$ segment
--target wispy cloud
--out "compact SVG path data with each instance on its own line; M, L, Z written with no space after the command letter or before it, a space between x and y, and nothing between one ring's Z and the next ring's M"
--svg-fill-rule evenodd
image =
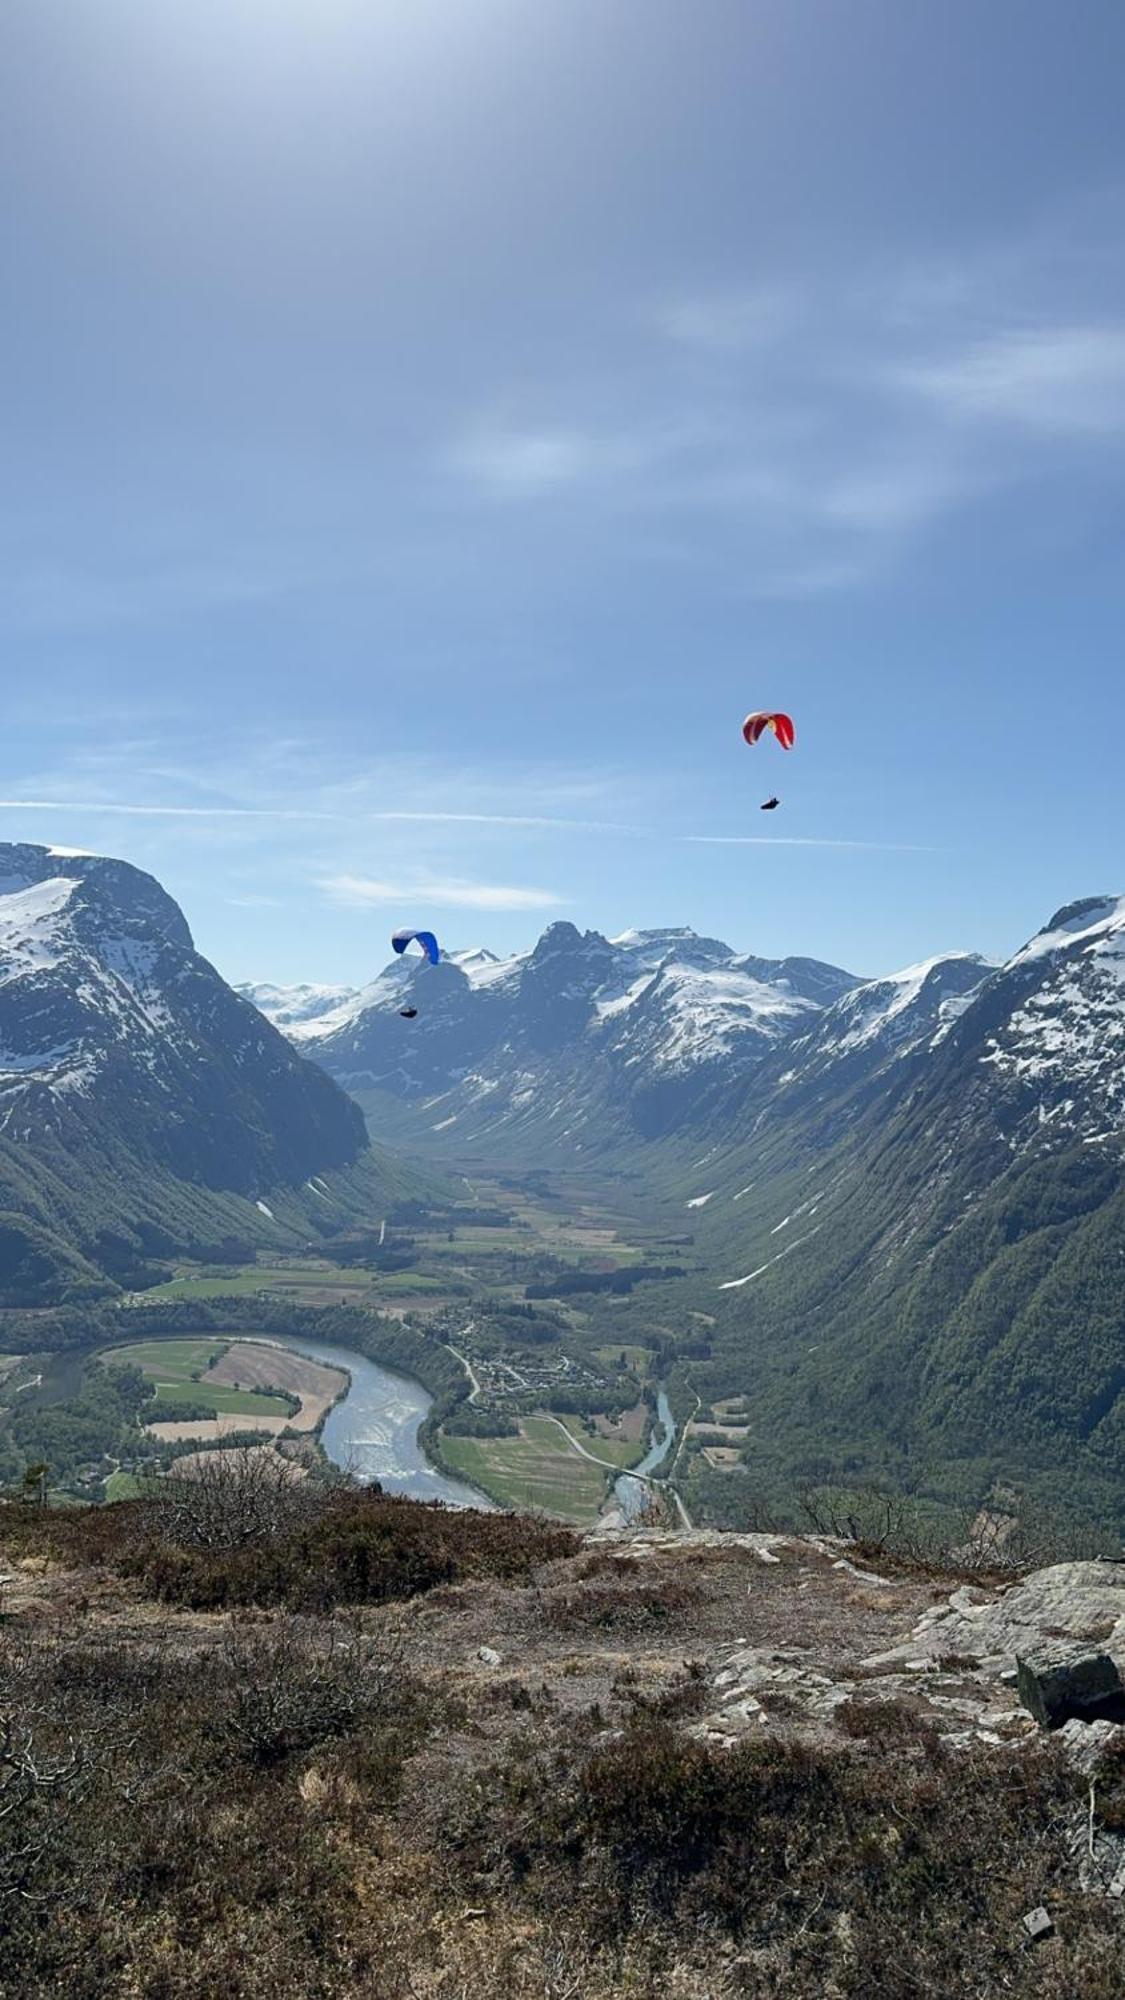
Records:
M632 470L645 458L645 448L639 441L607 431L481 423L466 432L455 445L451 456L454 466L479 488L505 499L543 498Z
M1125 326L1117 322L1010 330L956 352L903 370L903 383L962 421L983 419L1014 424L1045 433L1095 436L1125 428Z
M1043 492L1042 471L1080 448L1119 452L1125 425L1125 317L1104 286L1105 255L1075 257L1058 217L1050 229L938 263L808 274L687 292L644 307L631 351L583 382L570 375L543 379L536 404L525 386L522 418L474 425L456 442L455 463L485 494L529 505L551 500L551 535L599 536L601 511L612 507L620 548L631 524L636 534L631 553L725 569L732 592L750 597L799 598L852 589L885 577L937 525L1032 486Z
M110 800L70 798L56 799L0 798L0 810L68 813L75 811L148 817L166 817L196 819L333 820L346 816L314 809L212 805L200 806L125 802Z
M351 907L418 904L433 907L465 908L489 911L520 911L560 907L566 900L553 892L541 889L475 882L452 878L425 881L393 882L343 873L324 880L320 885L333 901Z

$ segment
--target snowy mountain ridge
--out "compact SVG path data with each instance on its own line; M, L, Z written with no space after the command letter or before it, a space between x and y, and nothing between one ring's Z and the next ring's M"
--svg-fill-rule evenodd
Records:
M120 861L32 845L0 844L0 1216L0 1298L9 1280L19 1296L32 1300L64 1270L86 1274L136 1265L144 1245L177 1241L168 1219L206 1231L218 1212L205 1190L254 1202L268 1189L302 1185L311 1173L354 1165L368 1149L361 1115L321 1070L301 1060L284 1037L197 953L181 910L153 878Z
M307 988L289 992L260 985L243 989L279 1026L342 1081L388 1087L403 1094L427 1096L460 1077L490 1095L513 1071L512 1055L527 1041L541 1054L571 1046L586 1057L653 1078L683 1078L746 1051L757 1057L820 1011L822 993L833 997L855 985L855 976L815 961L741 959L730 946L684 927L626 931L612 940L564 922L551 925L532 950L501 960L480 949L448 952L436 969L411 958L396 958L367 986L317 1013L303 1000ZM407 1038L397 1015L406 1002L418 1008L422 1032Z
M933 1055L990 1022L972 1061L1011 1094L1036 1086L1035 1123L1050 1117L1067 1129L1069 1083L1099 1106L1093 1124L1082 1110L1083 1129L1101 1130L1125 1108L1125 899L1091 898L1066 908L1004 965L967 951L942 951L897 972L868 980L811 958L763 959L682 927L626 930L611 939L556 922L530 951L501 960L482 950L449 953L439 968L398 958L368 986L289 1026L281 1018L295 1003L274 989L249 989L301 1047L347 1087L435 1107L431 1128L465 1141L546 1120L555 1134L588 1136L602 1124L607 1103L646 1138L704 1119L733 1120L750 1090L757 1118L784 1118L793 1093L855 1115L854 1092L877 1090L910 1059ZM417 1023L398 1020L406 1002L418 1008Z

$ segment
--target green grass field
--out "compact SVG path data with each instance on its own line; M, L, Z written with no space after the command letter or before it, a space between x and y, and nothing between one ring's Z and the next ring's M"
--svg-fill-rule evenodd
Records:
M138 1304L253 1296L263 1292L298 1298L312 1304L344 1295L349 1303L377 1303L380 1298L435 1293L444 1289L446 1281L421 1272L405 1271L381 1275L367 1270L359 1271L318 1262L288 1265L245 1265L228 1275L192 1275L187 1269L169 1282L135 1296Z
M608 1366L615 1366L623 1354L627 1364L642 1380L648 1374L651 1362L652 1350L644 1346L627 1342L602 1345L595 1350L597 1358Z
M442 1455L451 1468L461 1472L501 1502L521 1510L536 1509L585 1526L596 1518L606 1490L607 1475L598 1467L568 1448L556 1426L545 1418L522 1418L520 1438L479 1439L464 1437L442 1437Z
M227 1275L194 1275L185 1267L183 1274L138 1296L146 1303L164 1300L205 1299L220 1296L251 1296L263 1291L301 1291L326 1288L358 1294L369 1291L375 1281L371 1272L346 1270L323 1263L290 1266L246 1265Z
M176 1420L183 1406L209 1407L218 1415L234 1414L258 1417L289 1419L289 1407L282 1399L269 1393L238 1389L203 1381L158 1382L156 1402L145 1406L144 1417L147 1422Z
M633 1442L613 1440L585 1431L580 1417L567 1413L560 1413L558 1420L583 1448L597 1457L623 1469L633 1466L643 1457L646 1448L644 1442Z
M225 1337L213 1335L207 1337L161 1340L133 1343L102 1351L99 1358L106 1364L129 1364L139 1367L154 1380L161 1382L189 1381L193 1371L204 1371L226 1351L230 1341Z
M203 1339L157 1340L132 1344L105 1351L101 1358L106 1362L127 1363L139 1367L156 1386L156 1399L143 1409L145 1422L176 1421L183 1406L207 1406L219 1414L286 1420L291 1412L285 1400L271 1394L193 1380L192 1375L204 1372L229 1347L227 1339L213 1336Z
M106 1500L111 1502L138 1497L143 1490L142 1482L133 1474L118 1470L111 1474L104 1483L104 1491Z

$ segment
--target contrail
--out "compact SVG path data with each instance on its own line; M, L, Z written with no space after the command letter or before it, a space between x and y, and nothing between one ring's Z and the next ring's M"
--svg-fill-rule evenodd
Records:
M289 807L200 806L124 802L107 800L2 798L0 810L46 812L81 812L134 816L209 819L241 819L351 825L363 823L399 823L472 825L552 830L660 839L677 844L783 847L901 853L940 853L948 850L928 845L821 837L725 835L674 832L662 827L546 816L400 809L345 812L337 810Z

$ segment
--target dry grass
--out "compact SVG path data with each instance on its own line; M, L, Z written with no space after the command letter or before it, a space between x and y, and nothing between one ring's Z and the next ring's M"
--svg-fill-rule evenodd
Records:
M224 1414L211 1419L162 1420L145 1426L147 1433L154 1438L166 1442L179 1442L192 1440L207 1443L252 1431L264 1431L277 1436L289 1426L288 1417L256 1416L251 1417L231 1414Z

